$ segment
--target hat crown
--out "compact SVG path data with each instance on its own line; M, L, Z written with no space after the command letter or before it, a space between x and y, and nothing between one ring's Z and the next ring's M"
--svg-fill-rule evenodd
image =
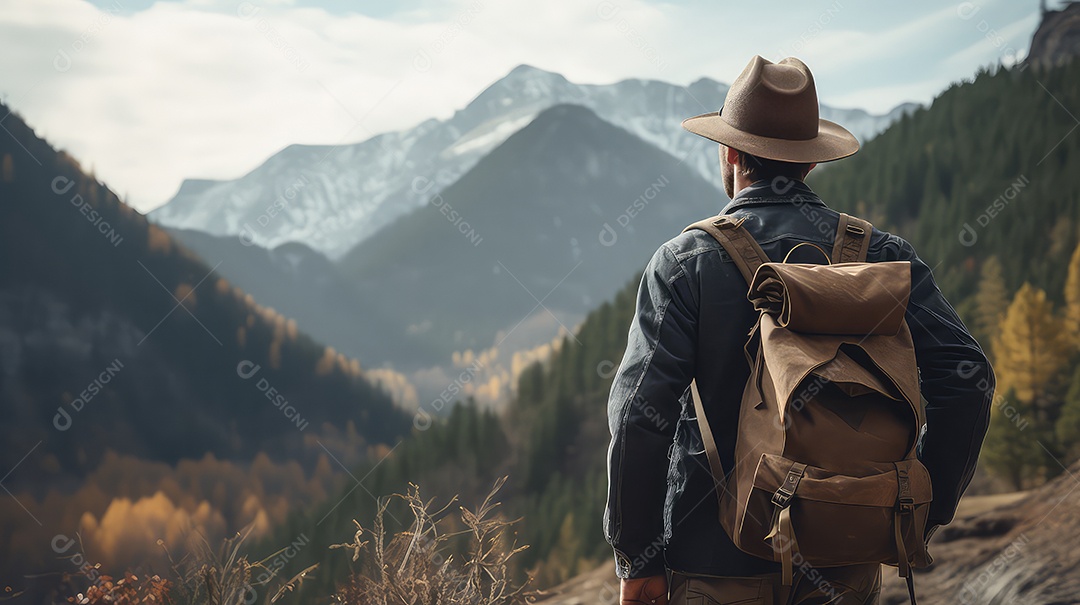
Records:
M819 117L818 101L813 76L805 64L796 58L788 58L774 64L756 55L731 85L723 109L685 119L682 124L686 130L726 146L763 158L786 162L801 163L827 162L849 156L858 151L859 143L851 133L839 125Z
M788 140L810 140L818 136L819 122L818 100L813 76L808 67L799 59L792 57L786 58L775 64L759 56L755 56L733 83L728 92L720 117L733 127L741 131L763 137Z

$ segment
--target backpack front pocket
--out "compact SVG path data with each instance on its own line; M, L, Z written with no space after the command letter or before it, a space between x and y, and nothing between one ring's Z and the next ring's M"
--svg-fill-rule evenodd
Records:
M738 546L754 554L796 566L803 564L825 567L874 562L897 564L903 559L916 566L921 566L922 538L932 493L929 474L918 460L906 460L895 463L868 463L858 475L837 473L821 468L804 465L779 455L762 454L756 470L752 489L737 514Z

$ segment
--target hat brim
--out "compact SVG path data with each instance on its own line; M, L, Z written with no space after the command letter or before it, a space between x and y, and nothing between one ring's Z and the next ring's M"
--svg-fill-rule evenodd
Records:
M799 140L779 139L755 135L741 131L733 127L720 117L720 111L700 115L685 119L682 123L683 128L690 132L716 142L762 158L795 163L817 163L837 160L854 154L859 150L860 144L853 134L838 124L824 119L819 119L818 135L813 139Z

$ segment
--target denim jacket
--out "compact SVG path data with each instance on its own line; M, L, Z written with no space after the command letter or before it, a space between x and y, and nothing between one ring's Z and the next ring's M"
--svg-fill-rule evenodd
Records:
M725 469L732 469L740 400L750 370L742 348L757 316L746 296L747 284L721 245L703 230L684 232L660 246L644 270L625 353L609 393L608 418L611 439L608 455L608 493L604 521L605 538L614 547L617 573L622 579L662 574L666 568L689 574L744 576L779 571L779 564L746 554L735 547L719 523L715 490L688 392L689 382L696 377ZM989 420L994 387L994 375L986 356L937 287L930 268L917 256L911 245L900 237L874 229L867 258L871 261L911 261L912 290L906 316L914 341L927 422L919 456L931 474L934 496L927 525L932 528L950 522L962 493L970 482ZM839 217L802 181L758 182L740 191L721 213L747 217L743 224L772 261L781 261L798 243L811 242L830 252ZM790 262L822 263L821 254L808 245L793 252Z

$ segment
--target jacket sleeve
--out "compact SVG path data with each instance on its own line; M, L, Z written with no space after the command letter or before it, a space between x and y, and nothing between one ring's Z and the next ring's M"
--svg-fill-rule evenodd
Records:
M933 494L927 525L928 535L937 527L951 522L960 498L971 480L988 426L995 385L995 377L988 359L936 285L930 268L919 258L910 244L893 235L889 244L898 247L900 260L911 261L912 291L906 316L915 344L922 393L926 406L926 429L919 456L931 475Z
M624 579L664 574L664 504L667 487L668 454L681 408L680 399L692 379L696 341L697 309L685 271L669 249L663 245L653 256L641 279L634 318L629 330L627 347L611 388L608 405L608 420L611 439L608 455L608 493L604 519L605 537L615 550L617 576Z

